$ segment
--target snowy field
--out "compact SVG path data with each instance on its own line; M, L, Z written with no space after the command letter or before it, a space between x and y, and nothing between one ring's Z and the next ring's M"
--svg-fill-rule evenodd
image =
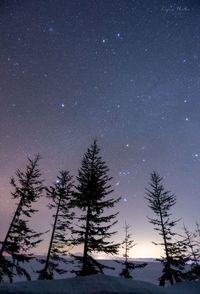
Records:
M33 281L29 282L19 281L19 278L12 284L4 283L0 285L0 294L6 294L10 293L21 294L25 293L42 294L87 294L93 294L97 293L106 294L110 293L115 294L131 293L136 294L170 294L168 293L177 294L200 294L200 282L185 282L163 288L158 286L158 278L161 272L161 267L159 263L155 262L148 262L148 264L145 268L133 270L133 279L125 279L118 276L121 269L121 265L109 260L104 260L103 263L109 265L117 267L114 271L109 270L105 271L105 275L95 275L87 277L74 277L70 272L61 278L57 276L57 279L52 281L36 281L37 274L33 274ZM38 264L33 263L28 266L33 272L38 268Z

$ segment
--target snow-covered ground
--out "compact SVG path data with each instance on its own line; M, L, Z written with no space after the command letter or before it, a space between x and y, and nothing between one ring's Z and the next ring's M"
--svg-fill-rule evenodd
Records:
M107 270L105 275L96 275L85 277L69 277L73 275L69 273L63 278L57 277L58 279L51 281L38 281L38 280L27 282L16 282L12 284L4 283L0 284L0 294L6 294L10 293L17 294L29 293L38 294L91 294L97 293L106 294L110 293L115 294L121 294L125 293L134 294L181 294L200 294L200 282L185 282L163 288L154 284L158 284L158 278L161 272L161 265L157 262L148 262L148 265L144 268L133 271L133 279L125 279L118 276L121 269L120 264L107 260L103 263L105 264L117 267L114 271ZM38 269L38 264L33 263L28 266L33 270ZM37 278L36 273L33 278Z
M94 276L82 277L78 277L65 279L61 279L50 281L42 281L20 282L15 283L11 285L7 283L0 285L0 294L6 294L10 293L17 294L60 294L100 294L112 293L113 294L123 294L127 293L131 294L200 294L200 282L182 283L164 288L155 285L147 282L110 276L106 275L92 275Z

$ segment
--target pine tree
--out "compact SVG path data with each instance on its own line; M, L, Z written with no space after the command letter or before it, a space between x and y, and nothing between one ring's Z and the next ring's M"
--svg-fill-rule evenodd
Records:
M198 261L200 256L200 252L198 243L196 239L197 236L196 233L193 233L188 230L184 224L184 228L185 238L183 241L185 247L187 251L187 257L190 262L190 266L191 268L185 275L186 279L189 280L198 280L200 277L200 266Z
M3 242L1 242L2 245L0 251L0 281L3 281L4 277L7 276L11 283L13 280L13 276L17 274L21 276L22 274L30 281L30 276L26 270L22 267L21 263L28 262L32 257L30 250L37 246L37 245L41 240L40 238L42 234L34 231L33 229L29 228L29 220L32 216L37 210L32 207L33 203L37 201L41 195L44 189L43 180L40 179L41 175L40 171L38 167L39 155L37 155L33 160L28 157L28 163L25 172L17 170L16 174L17 180L11 177L11 184L14 188L14 192L12 192L12 198L18 201L16 209L8 230L5 238ZM7 255L9 258L4 257Z
M103 252L107 254L117 254L119 245L112 242L110 239L116 232L110 230L117 222L115 219L118 213L106 214L106 210L113 207L120 199L107 198L113 191L109 182L113 179L106 174L110 171L99 154L100 150L95 140L84 156L81 167L79 170L77 179L78 181L74 195L73 204L81 210L82 214L79 218L79 224L75 230L74 228L75 244L83 244L84 248L83 257L78 258L82 265L82 267L78 274L85 275L95 274L99 272L103 273L103 269L107 267L94 260L91 254L94 253L98 253Z
M122 276L125 278L132 278L132 276L129 272L137 268L142 268L146 266L148 264L146 263L136 264L132 262L129 261L129 255L130 249L134 247L136 245L132 239L131 238L132 235L129 232L130 227L125 221L125 238L122 244L123 244L123 249L125 250L124 257L124 262L122 262L123 268L121 274L120 272L120 276Z
M44 263L44 267L40 272L39 279L54 279L54 272L59 274L63 274L68 272L59 266L60 263L67 263L67 260L63 257L68 254L67 248L70 244L69 240L70 240L69 234L72 228L71 226L71 222L75 214L70 210L70 204L72 192L73 185L72 178L68 171L61 171L57 179L56 183L47 190L47 197L53 201L49 206L50 209L55 209L54 222L47 256L46 260L39 260L43 265Z
M175 226L179 220L171 220L171 216L170 209L175 205L176 201L176 197L168 191L165 191L162 182L162 178L155 171L151 175L151 182L150 184L151 190L147 189L147 197L144 197L149 201L149 206L153 211L156 216L155 218L149 218L150 223L154 225L156 231L158 231L164 242L158 243L153 242L156 245L160 245L164 247L165 256L160 260L163 264L163 274L160 278L160 285L164 286L167 280L170 284L174 284L176 282L180 282L183 278L183 273L186 260L184 253L184 247L182 242L173 240L176 234L172 230Z

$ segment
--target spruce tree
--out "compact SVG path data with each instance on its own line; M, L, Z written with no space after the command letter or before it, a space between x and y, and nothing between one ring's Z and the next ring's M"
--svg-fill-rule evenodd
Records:
M153 172L151 175L151 180L150 184L151 190L146 189L147 193L147 197L144 197L148 200L149 204L148 206L152 209L156 217L154 218L149 218L150 223L154 225L156 230L162 238L164 242L158 243L153 242L156 245L160 245L164 247L165 256L160 260L163 264L163 273L159 280L160 280L160 285L164 286L167 281L171 284L182 281L184 275L183 273L186 260L184 253L183 243L180 241L175 241L174 238L176 234L172 231L179 220L172 220L170 210L176 203L176 199L175 195L170 193L169 191L165 191L164 187L162 183L162 179L157 172Z
M185 225L184 226L185 240L184 238L183 243L186 249L187 253L187 257L190 262L190 269L185 275L186 279L189 280L198 280L200 277L200 267L199 262L200 254L199 245L196 239L197 236L196 233L191 232L187 229Z
M69 237L69 233L71 233L72 225L71 223L74 216L74 214L70 209L70 204L72 192L73 185L72 178L68 171L61 171L57 179L56 183L47 190L47 197L53 202L49 204L49 208L55 210L53 227L50 242L47 256L46 260L40 259L39 261L44 264L44 268L39 272L39 279L54 279L54 272L59 274L63 274L67 272L66 270L60 267L60 263L67 263L67 260L63 257L69 254L67 250L70 244L71 234Z
M41 195L44 189L43 180L40 179L41 175L40 171L38 167L39 155L37 155L33 160L28 157L28 163L25 172L18 170L16 172L17 181L15 178L11 178L11 184L14 188L14 192L12 192L12 198L18 201L16 205L17 207L4 240L1 244L2 244L0 251L0 281L4 280L6 275L11 283L14 275L24 275L30 281L30 276L26 269L22 267L21 263L28 262L32 257L30 250L37 246L37 245L41 240L40 238L42 234L35 231L29 227L29 220L32 216L37 210L32 207L33 203L37 201ZM8 258L4 256L9 256Z
M125 221L125 238L122 244L123 246L124 252L125 250L123 257L124 255L124 262L120 262L123 266L122 273L121 271L120 276L122 276L125 278L132 278L131 271L137 268L142 268L146 266L148 264L146 263L136 264L130 261L129 262L129 257L130 249L134 247L136 245L134 241L131 238L132 235L129 233L130 225L128 225Z
M113 191L110 182L112 177L108 176L109 169L99 154L100 150L95 139L94 142L84 155L81 167L79 170L77 180L76 191L74 194L73 205L78 208L83 212L79 218L79 224L76 229L73 230L75 239L74 244L83 244L84 248L82 257L77 257L81 263L81 270L77 273L80 275L86 275L95 274L99 272L103 273L103 269L107 266L102 265L91 256L92 253L96 253L117 254L119 245L111 241L110 239L116 232L111 230L113 226L118 222L115 219L118 213L108 214L107 211L109 208L113 208L115 204L120 200L108 197Z

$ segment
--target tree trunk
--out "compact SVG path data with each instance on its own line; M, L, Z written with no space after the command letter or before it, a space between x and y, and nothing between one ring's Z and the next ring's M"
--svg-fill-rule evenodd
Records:
M56 214L55 216L53 228L50 242L47 255L45 266L43 270L42 277L42 279L48 279L47 271L49 264L50 255L53 242L56 226L57 221L60 207L61 199L61 198L60 196L59 202L57 208Z
M0 251L0 256L4 254L2 253L6 250L5 249L10 233L12 228L17 216L19 215L19 212L21 208L23 200L23 197L21 197L21 199L16 210L11 222L5 238L1 248Z
M88 207L86 221L86 226L85 237L84 246L83 263L81 273L81 275L85 275L89 274L88 271L88 241L89 233L90 217L90 204Z
M167 261L167 265L166 266L169 272L171 271L171 266L169 256L167 243L166 236L164 228L163 217L161 211L158 213L160 213L161 225L163 237L165 249L166 257ZM170 273L170 282L172 286L174 283L172 275Z

